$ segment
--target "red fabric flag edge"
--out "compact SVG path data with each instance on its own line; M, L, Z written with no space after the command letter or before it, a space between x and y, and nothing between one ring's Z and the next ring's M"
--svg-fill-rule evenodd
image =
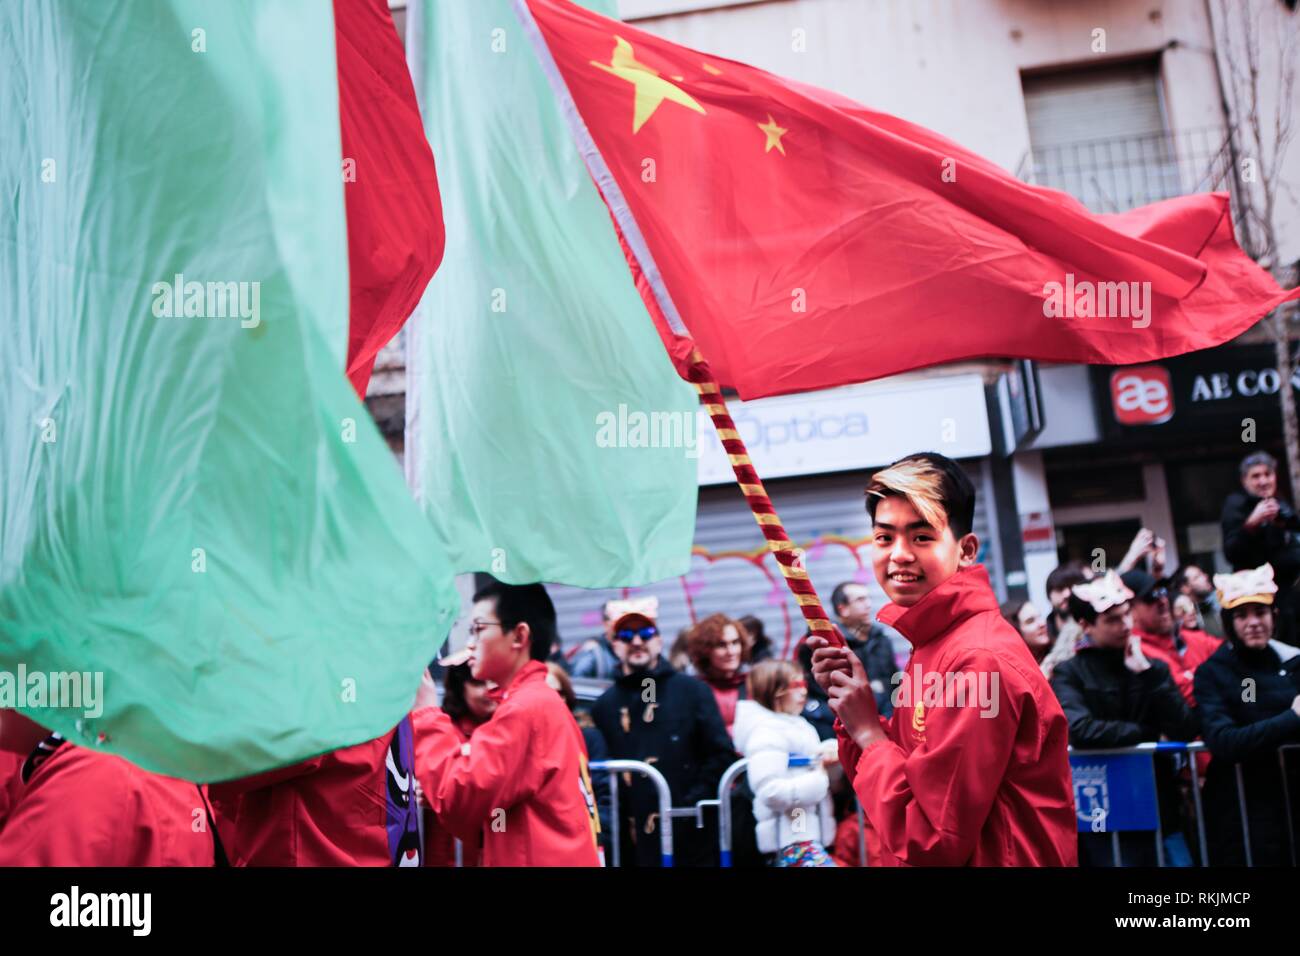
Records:
M343 179L348 237L350 312L346 373L359 397L364 399L377 353L397 334L417 305L443 257L445 234L434 157L426 137L402 43L385 0L334 0Z

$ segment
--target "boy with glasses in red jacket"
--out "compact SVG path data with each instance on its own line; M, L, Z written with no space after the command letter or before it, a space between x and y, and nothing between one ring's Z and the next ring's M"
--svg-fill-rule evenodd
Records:
M546 659L556 630L554 606L541 583L519 586L493 584L474 595L469 658L473 679L494 682L500 689L500 702L489 720L475 729L467 743L438 707L419 708L412 714L416 738L416 774L427 802L443 826L465 842L482 837L481 866L598 866L598 823L582 734L563 699L547 683Z

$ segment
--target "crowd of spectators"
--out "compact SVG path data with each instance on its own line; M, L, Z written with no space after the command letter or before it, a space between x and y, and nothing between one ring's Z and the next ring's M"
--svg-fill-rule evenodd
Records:
M1080 864L1191 866L1205 856L1212 866L1247 862L1292 863L1286 792L1300 793L1300 777L1279 758L1278 747L1300 743L1300 661L1294 585L1300 574L1300 517L1277 493L1276 461L1257 453L1241 463L1241 487L1223 505L1223 555L1234 573L1213 574L1194 564L1166 568L1168 546L1150 529L1141 529L1118 564L1067 562L1047 576L1043 605L1025 597L1002 604L1002 615L1022 638L1029 656L1048 678L1067 718L1072 751L1113 750L1155 741L1205 741L1199 757L1176 752L1152 756L1162 841L1145 831L1110 832L1102 820L1081 819ZM759 618L713 613L676 634L666 652L655 597L608 601L602 609L603 629L566 659L557 649L550 663L551 681L577 715L591 758L643 761L664 775L675 809L716 799L721 774L741 757L749 763L732 795L734 865L859 865L857 806L837 762L832 715L825 693L812 677L811 653L801 640L789 661L779 660ZM908 646L902 636L875 618L870 589L859 581L843 581L829 593L837 626L869 676L880 713L888 719ZM610 812L608 776L593 775L608 862L617 838L621 865L657 866L661 858L659 793L644 775L619 773L618 820ZM685 816L672 829L676 865L718 865L717 817L710 807L701 827ZM474 684L454 668L448 672L448 697L467 735L483 713ZM568 675L610 683L588 709L575 699ZM435 825L427 838L430 859L448 859Z

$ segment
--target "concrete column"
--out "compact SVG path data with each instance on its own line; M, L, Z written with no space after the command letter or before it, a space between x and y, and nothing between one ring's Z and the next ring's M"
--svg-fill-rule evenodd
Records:
M1028 596L1043 613L1047 613L1046 579L1058 563L1055 541L1055 531L1052 519L1042 452L1022 449L1011 456L1014 493L1022 529L1029 530L1034 525L1026 523L1026 516L1037 514L1047 521L1050 529L1050 549L1039 550L1031 543L1024 553L1024 563Z

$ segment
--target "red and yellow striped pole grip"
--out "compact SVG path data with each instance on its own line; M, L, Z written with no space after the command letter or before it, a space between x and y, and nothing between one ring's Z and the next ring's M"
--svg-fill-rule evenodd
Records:
M697 390L700 402L708 413L727 454L741 491L773 554L811 632L827 638L833 645L844 645L843 638L826 613L804 566L803 554L790 539L753 465L743 442L730 415L721 391L701 353L696 348L691 355L688 379Z

